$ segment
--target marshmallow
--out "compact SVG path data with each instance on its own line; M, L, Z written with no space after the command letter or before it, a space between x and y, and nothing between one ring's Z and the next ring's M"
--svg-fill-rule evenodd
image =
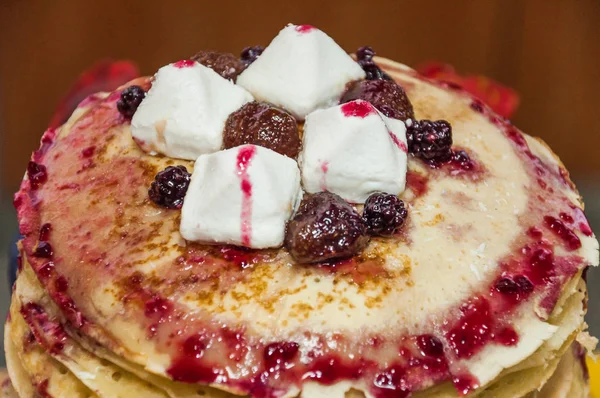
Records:
M254 248L280 247L283 243L285 228L287 222L299 204L302 194L299 168L294 160L263 147L251 145L245 145L207 155L201 155L196 162L189 187L182 208L180 232L186 240L212 244L229 244Z
M402 121L385 117L366 101L358 100L324 110L318 110L308 115L304 126L303 149L299 156L304 189L308 192L330 191L353 203L364 203L370 194L379 191L397 195L404 191L407 167L406 127Z
M242 73L238 76L237 83L247 89L258 99L283 107L301 121L306 115L316 109L329 107L337 103L348 82L365 78L365 74L361 67L332 39L320 30L308 25L288 25L273 40L260 56Z
M131 130L134 140L146 151L154 155L158 153L175 158L194 160L201 154L210 153L220 150L222 145L224 125L228 115L246 103L253 100L252 96L244 89L223 78L211 69L192 61L180 61L163 67L157 73L151 88L135 113L131 122Z

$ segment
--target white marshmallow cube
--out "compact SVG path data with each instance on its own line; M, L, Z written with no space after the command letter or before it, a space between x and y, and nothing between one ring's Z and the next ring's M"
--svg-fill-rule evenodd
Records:
M294 115L298 120L304 120L305 116L316 109L329 107L337 103L348 82L365 78L365 74L361 67L331 38L323 32L309 25L287 25L273 40L260 56L242 73L238 76L237 83L245 88L256 98L284 108Z
M385 117L366 101L358 100L323 110L318 110L308 115L304 127L303 148L299 158L302 174L302 180L305 191L310 192L330 191L353 203L364 203L370 194L380 191L397 195L404 191L407 171L406 128L402 121Z
M286 223L297 208L302 196L300 173L296 161L264 147L249 145L244 145L211 154L202 155L197 159L182 209L180 231L185 240L213 244L229 244L254 248L280 247L283 243Z
M252 96L244 89L223 78L211 69L193 61L182 61L162 67L157 73L151 88L133 116L131 123L131 131L134 139L147 153L160 154L175 158L194 160L200 155L220 150L222 146L224 125L229 115L246 103L253 100Z

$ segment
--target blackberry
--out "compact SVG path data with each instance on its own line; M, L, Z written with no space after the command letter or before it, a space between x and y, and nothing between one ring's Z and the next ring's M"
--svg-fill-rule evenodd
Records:
M228 53L213 51L200 51L190 59L212 69L221 76L226 79L234 81L236 80L238 75L243 71L244 66L240 60L232 54Z
M226 121L223 138L224 148L231 148L246 144L252 144L268 148L291 158L296 158L300 149L300 141L297 123L293 116L286 112L267 103L250 102L231 114Z
M298 211L294 217L288 224L285 239L285 246L298 263L311 263L352 256L364 248L369 240L365 224L354 208L337 195L329 192L322 192L306 195L302 202Z
M261 55L264 50L264 47L260 46L255 46L251 47L245 47L241 53L240 59L242 63L246 68L251 64Z
M372 47L368 46L364 46L359 48L356 53L357 61L364 71L365 71L367 80L392 80L392 78L386 73L381 70L373 60L373 58L376 54Z
M369 102L382 113L386 116L401 120L414 119L414 111L411 103L402 87L393 81L387 80L360 80L348 84L346 90L341 96L340 103L345 103L359 99L361 99Z
M403 225L407 217L408 213L403 201L395 195L383 193L374 193L366 200L363 212L362 218L367 227L368 232L372 235L389 236L393 235L399 231Z
M407 130L408 148L409 152L422 159L441 162L450 160L452 153L452 129L450 123L444 120L433 121L427 120L422 120L418 121L412 121Z
M141 87L136 85L132 85L124 89L121 94L120 98L117 102L117 108L120 113L126 118L130 119L134 114L139 106L146 95L146 93Z
M182 207L184 198L190 183L190 175L184 166L170 166L157 174L148 191L148 195L153 202L158 205L170 209L179 209Z

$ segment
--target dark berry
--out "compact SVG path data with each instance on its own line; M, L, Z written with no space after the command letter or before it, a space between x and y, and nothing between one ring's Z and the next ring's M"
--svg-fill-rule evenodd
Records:
M457 166L459 169L467 171L475 169L475 163L471 159L467 152L463 150L458 150L451 153L451 160L453 164Z
M395 195L383 193L374 193L368 197L365 203L362 217L367 227L369 234L373 235L390 236L398 232L406 220L408 213L403 201Z
M443 346L442 342L436 337L431 335L421 335L417 337L417 344L422 352L426 356L437 357L441 357L444 353Z
M191 58L192 60L212 69L221 76L226 79L234 81L236 80L238 75L243 71L244 66L240 60L232 54L228 53L213 51L200 51Z
M332 259L352 256L357 253L367 245L369 239L367 234L366 227L361 218L354 208L337 195L329 192L321 192L319 193L305 195L298 211L292 220L288 223L285 240L286 247L292 256L300 263L320 262Z
M46 223L41 226L39 234L39 240L42 241L47 241L49 238L50 233L52 229L52 227L50 223Z
M246 68L247 67L252 63L261 55L264 50L265 49L261 46L255 46L251 47L245 47L241 53L240 59Z
M366 79L369 80L393 80L389 75L382 71L380 67L372 60L376 53L371 46L365 46L358 49L356 53L358 63L362 67L366 74Z
M534 287L531 281L526 277L522 275L518 275L513 279L509 277L503 277L495 283L495 289L499 292L505 294L519 294L530 293Z
M132 85L124 89L121 94L120 98L117 102L117 108L120 113L126 118L132 118L137 109L146 95L146 93L141 87L136 85Z
M53 249L49 242L44 241L40 241L37 246L34 252L34 256L36 257L43 258L51 258L53 255Z
M272 343L266 346L264 350L264 358L265 364L267 369L274 369L279 365L283 365L292 361L297 354L299 349L298 343L292 342L279 342L277 343Z
M362 80L349 83L339 102L345 103L359 99L361 99L369 102L382 113L388 117L403 120L414 118L414 111L411 103L402 87L393 81L387 80Z
M32 189L37 189L41 185L47 181L47 171L45 166L32 161L29 161L27 168L27 173Z
M300 148L300 141L297 123L293 116L286 112L267 103L251 102L246 104L228 117L225 125L223 141L225 149L247 144L252 144L268 148L291 158L296 158Z
M452 145L452 129L450 124L444 120L433 121L427 120L412 121L407 130L408 148L409 152L422 159L426 160L445 161L450 160L452 153L451 147Z
M179 209L182 207L184 198L188 188L190 180L190 175L184 166L170 166L157 174L154 181L149 189L148 193L151 200L158 205L170 209Z

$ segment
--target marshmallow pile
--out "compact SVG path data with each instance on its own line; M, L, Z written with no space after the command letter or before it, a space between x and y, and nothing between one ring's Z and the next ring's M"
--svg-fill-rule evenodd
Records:
M380 191L397 195L404 191L407 165L406 128L402 121L386 117L366 101L358 100L341 105L337 104L348 83L366 77L362 68L325 33L309 25L287 25L257 59L238 76L237 84L225 79L209 68L192 61L181 61L161 68L155 76L154 83L131 120L132 137L145 152L196 161L182 210L180 232L186 240L212 244L229 244L254 248L280 247L283 243L286 225L298 207L304 190L311 192L330 191L353 203L363 203L370 194ZM299 121L305 120L302 148L298 162L264 147L248 144L222 151L224 125L229 115L254 99L271 103L288 111Z

